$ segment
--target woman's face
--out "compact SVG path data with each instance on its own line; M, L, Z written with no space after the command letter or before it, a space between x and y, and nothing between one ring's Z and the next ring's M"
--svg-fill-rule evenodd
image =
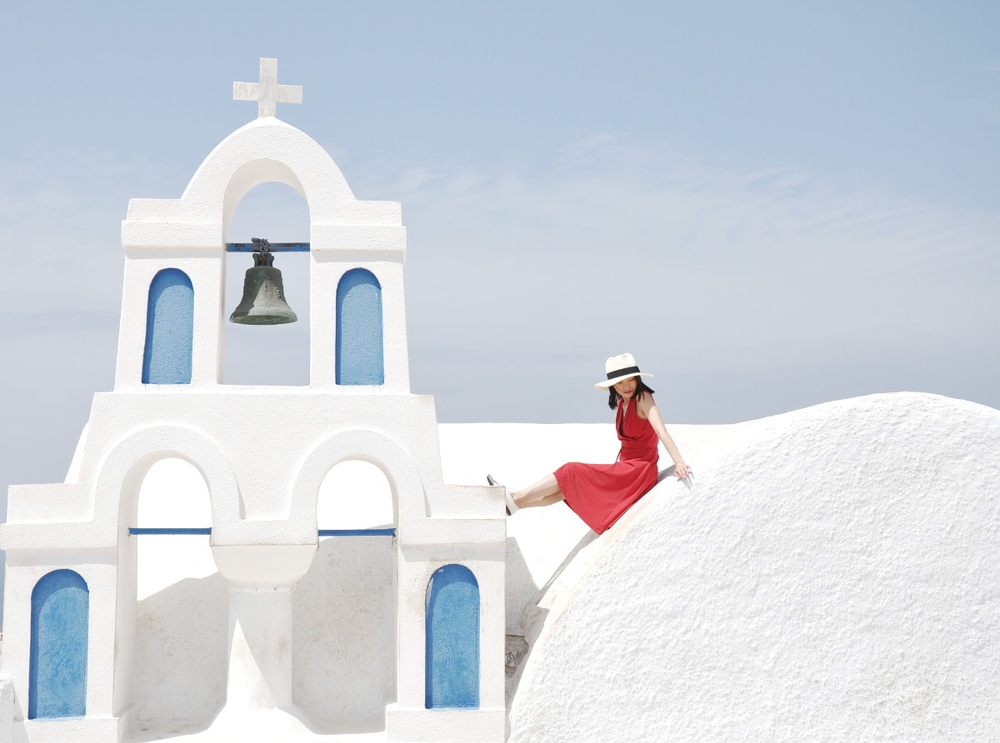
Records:
M624 399L628 400L634 395L637 385L637 381L636 377L631 377L615 384L614 387L617 393Z

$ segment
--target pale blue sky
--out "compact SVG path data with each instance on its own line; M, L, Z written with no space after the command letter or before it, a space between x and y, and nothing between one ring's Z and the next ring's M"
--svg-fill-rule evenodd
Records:
M675 3L276 3L20 2L0 9L7 67L0 161L0 232L8 271L0 329L0 483L61 481L94 392L112 384L122 266L119 230L129 197L176 198L209 150L256 114L253 104L231 101L232 81L257 79L259 56L279 57L279 82L304 85L304 105L279 105L279 117L304 130L332 153L359 198L401 200L409 238L407 293L413 389L435 395L442 421L602 421L609 413L593 387L608 355L631 350L649 371L668 421L706 423L745 420L852 395L907 389L935 392L1000 407L1000 291L1000 4L983 2ZM235 238L306 239L302 200L274 187L254 192L240 209ZM302 323L274 341L290 363L267 371L275 381L304 381ZM247 365L246 339L232 338L232 363ZM292 266L287 294L296 307Z

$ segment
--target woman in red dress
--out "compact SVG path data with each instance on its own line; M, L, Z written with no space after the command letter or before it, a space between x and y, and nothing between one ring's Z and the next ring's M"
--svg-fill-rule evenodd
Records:
M675 465L674 474L680 479L688 479L692 473L666 429L652 396L653 392L641 379L652 374L641 372L630 353L606 359L607 380L594 385L599 389L609 389L609 406L616 411L616 429L621 447L616 463L607 465L572 462L565 464L527 489L515 492L505 489L509 516L521 508L551 505L563 500L592 529L600 535L612 525L657 482L658 443L662 442ZM499 485L489 474L488 481L491 485Z

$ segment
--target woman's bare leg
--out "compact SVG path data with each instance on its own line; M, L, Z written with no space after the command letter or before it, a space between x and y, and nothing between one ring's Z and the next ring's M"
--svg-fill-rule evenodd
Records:
M547 496L537 505L542 506L547 506L564 501L565 497L561 490L560 491L550 496Z
M530 487L523 490L511 493L514 503L520 508L547 506L562 501L565 497L560 488L554 474L549 474Z

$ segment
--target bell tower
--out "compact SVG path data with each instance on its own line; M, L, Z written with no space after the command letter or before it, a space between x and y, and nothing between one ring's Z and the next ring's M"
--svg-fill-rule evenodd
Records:
M277 84L277 60L261 59L259 83L235 83L234 99L257 101L259 116L227 137L207 156L178 199L131 199L122 228L125 274L114 391L97 395L65 483L10 487L8 521L0 531L7 558L3 671L13 679L12 734L28 740L126 741L141 726L143 740L269 740L502 741L504 737L504 573L506 526L501 489L444 484L433 398L410 393L403 276L407 242L399 202L358 201L334 161L312 138L276 117L277 103L301 103L302 87ZM226 231L241 198L265 181L285 183L303 195L310 213L310 240L293 249L309 252L310 379L307 387L236 386L222 383L225 264ZM193 532L207 538L225 597L223 670L212 671L190 647L195 634L182 623L171 636L171 651L188 652L191 677L213 674L212 716L185 720L184 688L162 671L165 699L138 698L133 681L150 654L141 652L143 631L136 591L136 541ZM347 460L365 461L382 471L392 493L392 523L375 530L318 530L317 505L322 480L333 467ZM165 457L186 460L202 476L210 498L211 524L199 529L136 526L139 487L151 466ZM375 596L385 615L374 617L358 604L295 601L304 575L322 570L317 579L350 582L358 596ZM349 669L383 663L385 676L352 685ZM354 658L335 648L345 636L379 657ZM172 603L190 601L191 616L201 610L184 582L171 587ZM388 570L369 570L365 555L387 554ZM316 631L309 639L295 635L304 611ZM64 647L73 648L71 665L57 663ZM157 718L152 710L171 709L172 719ZM336 710L315 701L337 698Z

